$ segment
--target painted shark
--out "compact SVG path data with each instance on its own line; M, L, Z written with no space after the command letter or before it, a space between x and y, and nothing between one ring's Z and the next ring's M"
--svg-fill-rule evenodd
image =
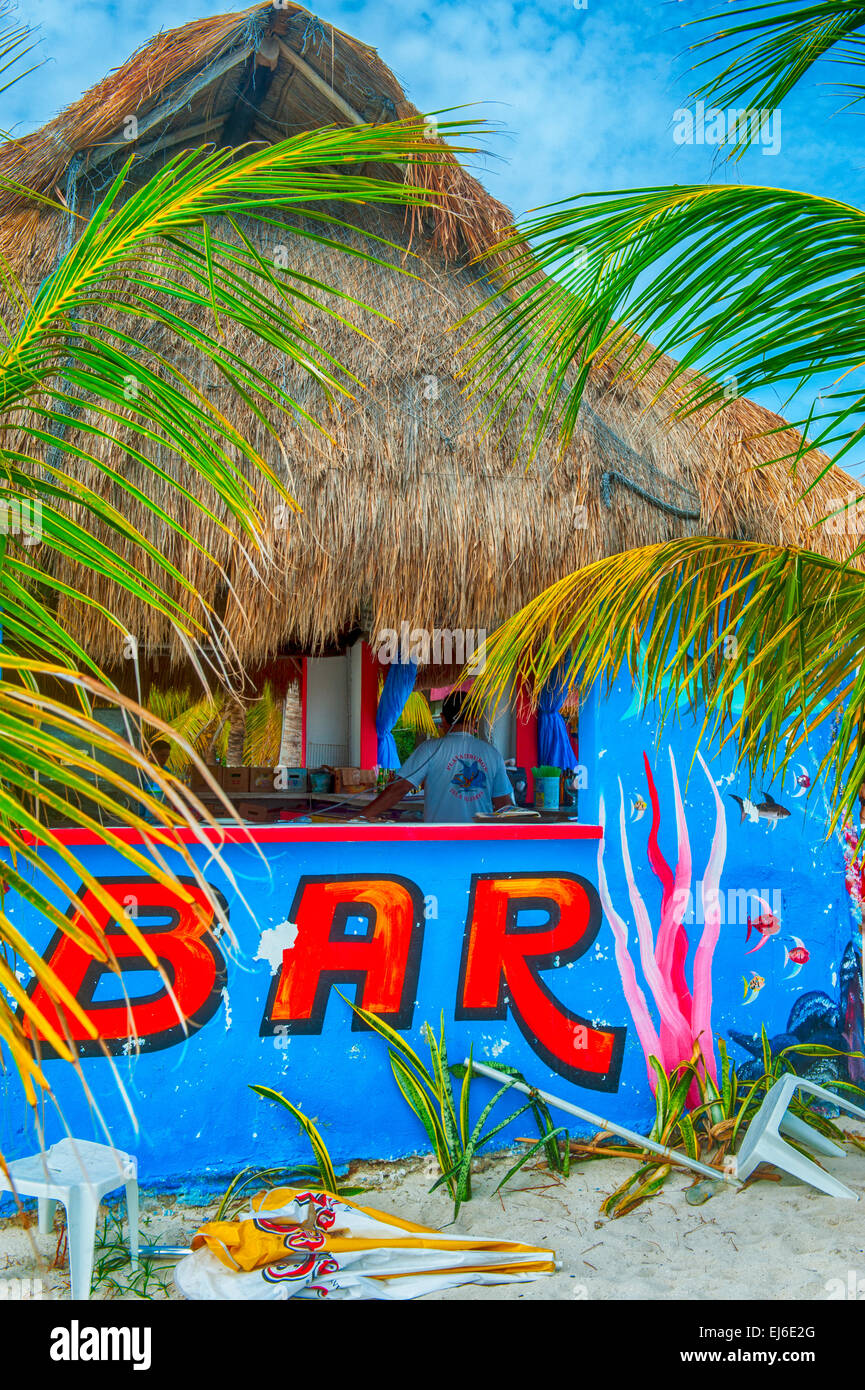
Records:
M747 818L755 824L760 819L766 820L774 830L780 820L789 817L790 811L775 801L771 795L763 790L764 801L756 804L747 798L743 798L731 793L726 794L738 803L741 812L740 825Z

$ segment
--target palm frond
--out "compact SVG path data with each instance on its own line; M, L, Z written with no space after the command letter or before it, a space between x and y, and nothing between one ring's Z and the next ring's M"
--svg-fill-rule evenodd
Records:
M162 690L154 687L148 695L147 704L149 711L172 729L174 734L166 764L169 771L182 775L193 762L193 752L205 763L208 759L210 745L224 711L225 697L222 691L192 699L185 692L174 689Z
M0 684L0 835L5 843L2 901L0 905L0 960L21 959L68 1028L73 1021L95 1039L96 1029L39 953L35 951L10 915L10 904L23 903L95 958L120 969L104 929L115 920L153 969L163 970L131 915L51 826L73 813L78 824L94 832L139 870L194 905L195 900L178 875L185 873L209 899L208 887L190 852L175 832L180 824L192 829L202 841L208 826L215 834L216 854L223 837L216 822L176 776L151 764L134 743L101 724L92 705L97 700L122 708L131 726L141 724L171 741L174 733L146 710L93 679L69 670L6 654ZM77 1056L73 1044L57 1033L31 997L17 988L7 969L0 990L0 1038L10 1049L29 1100L51 1091L39 1065L39 1035L69 1062ZM41 694L38 682L52 681L80 696L80 707ZM121 826L138 832L142 850L118 833ZM58 861L57 870L45 850Z
M304 317L310 305L352 328L355 301L336 288L272 264L256 250L237 224L239 216L335 247L322 232L343 222L317 205L326 201L428 205L437 193L408 182L362 176L355 171L367 163L421 165L446 159L444 147L427 142L420 118L388 126L312 131L238 159L234 150L178 154L149 183L134 188L132 160L123 167L68 254L43 283L0 349L0 416L20 440L14 459L22 488L49 503L71 491L88 512L98 509L101 522L142 549L182 591L189 584L130 526L123 503L134 503L203 552L176 515L132 481L132 473L111 470L111 485L120 501L113 509L73 474L85 464L96 477L108 470L96 446L120 430L130 436L126 451L143 472L168 486L223 533L231 527L243 542L261 550L260 483L265 479L286 498L272 466L177 363L182 348L245 401L279 450L279 433L269 414L293 409L310 418L291 394L228 349L218 326L227 319L242 324L320 384L323 410L336 398L350 399L359 383L311 338ZM94 546L86 528L54 507L43 541L70 554ZM188 486L173 481L157 460L163 447L190 468ZM134 563L114 557L125 584L140 582ZM212 332L190 325L189 310L207 308ZM218 216L228 222L234 237L218 236L210 225ZM165 331L161 350L150 346L154 324ZM345 253L376 261L372 253L339 243ZM303 209L303 220L279 221L292 208ZM169 603L160 584L154 597Z
M245 724L244 763L250 766L274 767L278 765L282 733L284 702L276 692L271 682L267 681L247 712Z
M643 378L668 354L677 354L658 393L669 392L670 410L681 416L703 407L721 408L734 395L744 395L768 384L789 383L792 390L815 377L827 382L860 366L865 358L865 313L860 288L865 265L865 213L850 204L789 190L740 185L695 185L585 195L545 211L489 253L507 259L500 296L488 301L497 311L473 338L466 367L488 422L506 414L524 396L530 397L536 446L553 418L559 419L564 443L571 439L589 372L606 365L618 378ZM826 448L838 443L837 460L859 439L848 422L865 404L861 388L832 395L809 422L812 443Z
M656 700L660 728L686 699L698 717L698 741L728 743L760 787L785 771L806 746L819 767L814 782L826 774L833 807L830 831L853 809L865 776L865 735L860 716L865 698L865 574L859 569L804 550L699 538L649 546L605 559L576 572L542 593L487 638L487 668L477 676L471 697L473 707L496 706L516 678L536 694L561 661L566 661L572 687L584 697L596 683L604 690L622 670L636 681L644 705Z
M426 697L421 691L414 691L410 694L395 726L398 729L410 730L426 738L435 738L439 734Z
M264 480L286 496L267 460L176 364L177 348L186 347L246 403L280 446L267 411L292 409L292 397L228 351L219 325L233 319L249 329L320 383L324 403L358 385L309 335L303 312L313 303L341 321L354 302L334 288L267 264L238 226L239 216L315 239L339 220L315 204L325 202L430 205L437 192L408 182L410 169L451 157L443 146L427 142L422 119L385 126L311 132L262 151L198 151L177 156L145 185L135 188L130 163L120 172L74 244L29 303L10 266L0 265L0 280L18 317L0 333L0 502L34 508L39 517L39 557L27 545L0 535L0 835L6 842L0 910L0 1062L8 1051L31 1104L50 1092L39 1062L39 1035L71 1062L76 1047L55 1031L7 967L7 957L24 959L58 1013L93 1037L96 1030L3 908L7 890L101 961L119 969L104 926L115 919L154 969L161 969L135 923L53 827L71 815L134 866L198 908L178 875L185 872L209 900L209 890L193 857L175 832L179 824L218 853L223 832L171 769L197 757L192 742L212 720L207 704L189 713L166 705L167 719L141 708L101 680L92 659L55 618L56 598L88 604L124 630L96 601L55 577L45 557L63 555L166 615L182 633L218 640L216 621L163 550L131 525L127 511L143 506L159 524L154 534L176 533L196 544L173 514L134 483L132 472L110 470L113 502L99 495L100 442L122 430L125 450L138 466L241 544L262 551L259 498ZM113 733L98 719L97 702L122 710L128 736ZM400 180L364 176L359 169L396 163L408 167ZM182 487L158 462L162 450L184 464ZM191 327L187 310L206 305L213 331ZM168 741L168 767L162 769L142 749ZM304 224L285 225L286 210L303 209ZM216 218L226 220L234 237L216 234ZM154 327L163 332L163 348L151 348ZM94 487L81 480L81 467L92 472ZM222 907L211 905L226 929Z
M203 761L207 761L213 740L216 735L215 751L222 755L228 734L225 693L220 690L196 696L175 688L161 689L154 687L148 696L147 703L149 711L171 727L178 741L173 742L166 765L170 771L181 774L191 765L191 754L184 749L187 744ZM275 767L279 759L283 717L283 701L276 692L271 681L266 681L260 693L246 711L243 756L245 765Z
M4 95L11 87L28 76L44 63L44 58L25 69L21 66L38 47L39 40L34 29L29 24L17 20L17 6L10 0L3 0L0 4L0 96Z
M767 110L776 109L814 64L831 55L834 61L855 65L865 64L865 43L860 32L865 25L865 5L854 0L813 0L809 3L791 5L787 0L737 0L737 4L685 23L686 31L697 25L721 25L712 36L699 39L690 45L692 53L705 53L694 66L698 69L710 64L719 69L698 88L694 95L721 106L745 102L752 108ZM747 143L740 137L728 147L730 155L741 156ZM861 86L845 82L841 88L854 92L860 101Z

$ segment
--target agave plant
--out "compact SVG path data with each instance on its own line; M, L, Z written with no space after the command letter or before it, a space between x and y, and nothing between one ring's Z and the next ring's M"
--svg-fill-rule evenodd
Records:
M340 1196L351 1197L359 1194L363 1188L340 1184L325 1141L315 1123L281 1093L267 1086L251 1085L251 1089L263 1099L271 1101L285 1108L297 1122L310 1144L315 1161L312 1165L294 1164L263 1169L250 1165L235 1175L222 1197L213 1220L218 1221L235 1219L240 1210L247 1207L251 1196L263 1189L269 1190L284 1185L294 1186L301 1184Z
M865 361L865 212L841 199L727 182L585 194L543 210L494 247L499 285L488 321L474 333L468 369L487 421L508 416L518 400L530 401L526 438L535 446L552 419L559 418L563 443L572 436L589 371L602 367L614 380L659 374L673 417L724 408L731 376L739 394L784 382L792 389L846 377ZM516 675L538 690L563 658L569 658L574 693L627 669L649 671L643 699L660 698L662 719L685 697L703 715L703 731L730 740L755 772L784 769L820 725L838 721L823 765L835 811L830 830L852 810L865 776L865 746L859 716L865 697L865 584L859 544L840 562L801 548L697 538L647 546L597 562L546 590L488 639L486 670L477 678L475 700L498 699ZM775 105L825 56L865 66L865 7L850 0L810 0L802 5L756 0L703 15L694 48L706 77L695 98L765 110ZM777 460L792 471L812 444L832 450L837 461L859 441L865 390L858 385L833 391L801 422L802 442ZM738 123L725 153L732 159L742 154L745 135ZM851 104L862 103L864 87L851 83Z
M177 872L202 877L172 828L180 821L196 828L208 816L175 775L148 757L148 738L161 738L193 757L192 745L162 719L121 695L53 615L58 594L95 607L95 601L53 578L51 556L72 558L168 617L193 653L198 639L219 643L218 623L180 572L124 515L126 500L146 507L165 532L182 531L170 508L145 495L121 472L112 473L114 504L80 478L82 462L99 478L102 436L122 428L129 455L169 487L156 459L161 447L183 462L185 505L200 510L248 550L266 554L257 496L264 480L286 496L267 460L177 366L165 342L184 348L248 405L273 435L266 411L294 409L291 394L227 351L219 325L236 319L319 383L325 400L350 396L357 383L309 338L302 311L310 301L343 323L347 306L337 287L297 278L262 259L239 227L239 216L267 222L280 210L329 202L427 205L438 194L411 184L404 167L445 158L441 145L427 142L423 120L305 132L270 148L195 150L172 157L150 181L137 185L132 159L123 167L65 255L31 300L9 264L0 260L0 284L6 302L0 333L0 505L40 509L40 550L0 536L0 831L8 847L0 912L0 1063L8 1051L30 1103L51 1092L33 1041L40 1032L63 1060L76 1061L75 1047L51 1027L19 982L15 969L25 965L60 1008L74 1015L92 1038L96 1031L4 909L10 892L104 962L115 959L93 910L68 883L80 883L124 930L155 970L161 967L133 921L46 823L46 808L62 814L70 792L96 808L79 819L126 859L188 899ZM33 42L6 7L0 14L0 73L7 89ZM94 933L84 935L38 885L42 872ZM96 701L121 709L129 736L114 734L96 719ZM145 856L109 827L128 826L146 836L152 852ZM185 312L190 304L211 310L211 332L191 326ZM321 240L331 215L317 209L310 229L285 231ZM3 176L0 189L11 198L47 200ZM400 165L399 179L365 177L358 169ZM63 878L46 866L46 849L66 867ZM168 847L182 868L170 868L162 852ZM66 431L74 414L75 438Z
M522 1074L513 1067L501 1067L512 1079L498 1088L482 1110L473 1126L469 1120L472 1077L471 1051L468 1064L449 1065L444 1030L444 1016L442 1012L438 1039L427 1021L421 1028L430 1053L431 1067L427 1067L414 1049L398 1033L376 1015L346 1000L357 1016L388 1043L392 1071L399 1090L423 1126L441 1172L429 1191L446 1184L454 1204L454 1219L472 1195L472 1167L477 1154L519 1117L531 1111L540 1136L519 1158L497 1185L497 1192L542 1148L551 1169L568 1174L569 1158L566 1130L554 1127L546 1102L534 1091L526 1103L489 1128L487 1123L494 1108L517 1081L524 1082ZM461 1080L459 1099L455 1096L452 1077ZM563 1153L559 1148L559 1136L564 1136Z

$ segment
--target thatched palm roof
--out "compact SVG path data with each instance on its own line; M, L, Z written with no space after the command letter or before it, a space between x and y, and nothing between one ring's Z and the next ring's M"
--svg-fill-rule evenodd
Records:
M574 444L560 457L552 436L529 470L513 462L516 436L480 438L458 381L457 339L451 330L487 293L470 261L509 224L510 214L455 160L442 174L447 201L412 227L393 211L369 211L345 237L360 245L367 230L421 254L415 280L289 237L289 262L388 312L392 325L358 313L373 344L324 318L314 326L327 348L355 371L368 390L328 420L334 443L293 421L282 422L285 478L303 510L275 535L277 562L264 578L244 565L216 531L205 538L228 570L229 586L174 537L167 542L170 556L222 610L243 661L255 666L288 645L312 650L359 626L372 633L408 621L412 626L489 629L555 579L605 554L680 535L700 533L816 545L808 525L847 498L856 485L837 468L797 508L796 499L826 460L810 454L793 482L780 467L757 472L753 465L795 445L795 438L759 437L785 422L748 400L732 400L721 414L670 424L668 405L651 402L664 364L642 385L592 379ZM241 13L202 20L157 37L42 130L0 150L0 167L27 186L59 193L84 212L130 148L122 133L130 112L137 116L142 176L183 146L277 140L304 128L392 119L417 114L375 51L297 7L260 5ZM72 219L23 201L5 210L0 246L32 288L51 270L71 231ZM143 645L179 653L164 623L102 592ZM85 613L63 615L98 660L111 663L117 651L117 634ZM279 380L286 368L237 329L229 331L229 346ZM288 380L313 415L323 408L309 379ZM235 420L262 449L268 439L253 416L235 408ZM843 554L844 543L823 530L818 548ZM129 467L120 442L105 452L115 467Z

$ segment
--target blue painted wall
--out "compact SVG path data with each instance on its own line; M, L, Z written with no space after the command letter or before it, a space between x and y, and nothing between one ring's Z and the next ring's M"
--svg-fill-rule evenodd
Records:
M829 727L785 779L749 785L745 770L735 771L733 743L720 750L716 744L701 748L724 803L727 823L727 852L720 885L725 907L742 910L734 895L752 890L779 908L780 931L751 954L758 939L753 931L746 945L747 924L742 919L724 922L714 959L714 1031L726 1040L733 1061L745 1063L748 1053L729 1041L729 1030L752 1034L765 1024L770 1037L787 1033L792 1011L823 1013L824 1033L839 1020L829 1016L827 999L839 1005L844 957L851 968L851 938L859 952L859 921L846 889L843 847L839 837L825 838L828 807L823 787L816 782L810 795L795 782L802 770L813 779L830 735ZM715 803L705 773L693 757L698 729L690 712L683 711L658 734L651 710L641 719L631 682L620 678L605 699L593 694L580 714L580 756L587 769L588 785L580 800L580 817L596 817L601 795L605 799L607 819L606 872L622 868L618 821L621 779L627 809L629 842L636 878L656 927L659 888L645 855L652 810L633 820L634 797L648 798L642 755L647 752L661 803L660 847L673 868L677 860L675 813L669 751L672 746L685 806L693 859L693 880L701 878L707 863L715 825ZM761 802L766 790L791 813L773 827L765 820L740 822L740 809L731 794ZM792 949L794 936L803 942L810 958L794 976L794 961L785 962L785 948ZM744 982L755 972L766 981L758 995L746 1003ZM612 893L614 904L632 926L627 892ZM688 976L701 926L688 927L692 947ZM766 910L752 896L746 910L754 917ZM823 1002L805 996L823 994Z
M543 979L557 1001L596 1024L628 1028L618 1089L606 1094L573 1085L538 1056L512 1019L479 1022L455 1020L459 971L473 873L575 872L597 885L597 842L553 841L268 845L266 866L246 847L224 851L237 886L211 860L205 875L225 897L240 948L230 954L226 991L211 1019L194 1035L163 1050L113 1059L141 1127L136 1134L104 1057L84 1058L82 1072L118 1146L138 1153L142 1183L171 1182L194 1190L228 1177L243 1166L310 1161L305 1142L286 1113L254 1097L248 1083L263 1083L282 1091L317 1121L337 1163L354 1158L394 1158L427 1149L424 1133L396 1089L382 1039L352 1029L349 1007L332 990L321 1035L261 1036L260 1029L272 978L271 962L258 957L262 933L286 920L301 874L401 874L437 900L425 925L413 1020L406 1036L422 1052L421 1022L443 1017L452 1061L460 1060L472 1043L477 1057L518 1066L533 1082L624 1124L646 1127L653 1112L643 1057L623 995L609 926L603 919L593 945L580 959L545 970ZM795 1001L815 992L837 1000L842 957L851 937L852 919L840 846L824 839L822 795L794 798L795 785L767 787L793 813L774 829L744 821L727 792L749 793L728 751L710 760L727 808L729 849L720 887L780 895L781 931L751 956L741 920L723 926L714 966L715 1031L785 1033ZM649 751L661 802L661 847L672 866L676 861L676 833L668 748L672 743L685 796L696 881L707 863L714 826L714 803L704 773L691 763L695 735L687 717L655 747L652 722L636 718L631 691L620 684L608 700L589 699L580 715L580 754L589 782L579 797L581 820L595 822L601 792L606 800L608 833L605 860L613 902L635 935L619 845L619 777L625 791L632 859L654 928L658 927L660 888L645 859L651 811L638 818L635 797L648 798L641 753ZM78 1137L105 1139L78 1081L62 1062L46 1062L67 1126ZM1 1079L0 1149L11 1158L35 1149L35 1135L16 1080ZM128 864L106 848L81 851L99 877L129 874ZM21 903L11 906L11 916L43 950L49 937ZM792 935L804 941L810 958L793 980L783 950ZM766 980L758 998L745 1005L743 979L756 972ZM49 1143L64 1134L60 1118L48 1109L45 1128ZM479 1081L476 1109L491 1095L489 1083ZM529 1131L524 1120L504 1140ZM702 927L688 927L693 949ZM732 1056L744 1062L747 1054L731 1044ZM764 909L752 900L748 909L756 916ZM209 856L196 850L203 868Z
M517 1066L542 1085L573 1092L574 1088L540 1061L512 1021L455 1022L454 1017L472 874L564 871L595 879L596 842L560 841L538 843L490 842L268 845L266 868L247 847L233 846L223 852L237 886L211 861L205 876L224 895L240 948L229 961L226 994L212 1018L193 1036L161 1051L113 1058L141 1127L137 1137L124 1109L108 1062L102 1056L82 1059L82 1071L119 1147L138 1152L143 1182L229 1174L246 1165L310 1160L305 1142L286 1113L251 1094L248 1083L263 1083L282 1091L318 1122L335 1159L397 1157L424 1148L423 1131L395 1088L384 1042L374 1034L352 1031L350 1008L331 990L321 1035L259 1035L272 978L271 963L256 958L262 933L286 920L301 874L399 874L414 881L422 894L437 899L425 927L413 1020L408 1036L424 1052L420 1026L426 1018L437 1026L443 1009L451 1060L460 1061L473 1043L476 1056ZM577 1013L623 1027L628 1021L609 951L599 943L577 961L545 973L555 996ZM71 1132L83 1138L103 1138L78 1082L64 1063L48 1060L46 1064ZM34 1137L14 1080L6 1079L0 1146L9 1157L33 1149ZM620 1094L603 1096L602 1104L619 1116L633 1115L641 1093L639 1056L627 1056ZM103 880L130 872L118 853L101 848L82 851L94 873ZM13 913L44 947L48 938L20 906ZM128 977L129 994L153 989L153 977ZM63 1135L59 1118L49 1112L45 1123L49 1142ZM478 1109L491 1094L490 1082L477 1081ZM586 1091L593 1109L601 1097ZM351 998L354 986L339 985ZM206 854L194 851L203 866Z

